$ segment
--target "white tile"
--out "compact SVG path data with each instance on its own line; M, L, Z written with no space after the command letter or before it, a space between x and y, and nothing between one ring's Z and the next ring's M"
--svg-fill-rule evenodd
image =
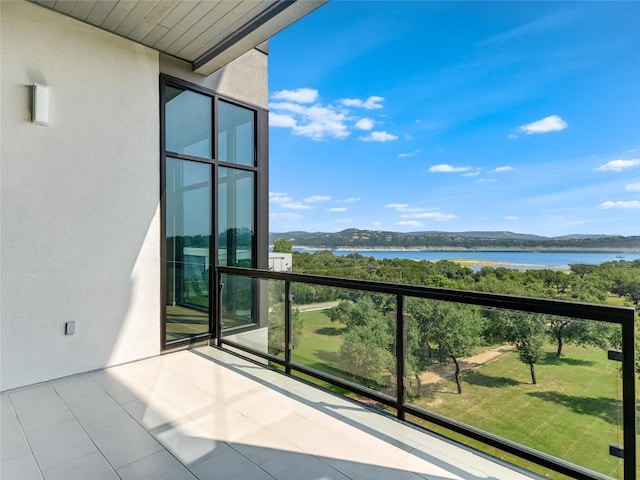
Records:
M267 429L263 429L257 432L253 432L245 436L238 439L230 444L233 448L248 458L257 465L261 465L275 456L284 452L293 452L304 453L301 449L287 440L283 437Z
M216 401L214 397L191 385L188 385L180 389L177 389L169 394L164 396L164 398L185 414L208 408L212 408Z
M153 432L156 439L180 461L187 466L192 465L221 450L225 450L229 448L227 444L222 441L214 439L211 433L192 420L188 419L168 428Z
M403 470L364 463L355 462L344 460L331 459L323 458L322 460L332 467L351 479L356 480L423 480L421 477L410 471ZM446 477L436 477L443 479L454 479L455 477L444 476Z
M174 423L185 416L184 413L179 410L173 405L162 399L154 397L146 401L140 400L136 400L122 404L122 407L135 419L148 430L152 430L173 424Z
M104 390L87 374L79 374L49 382L61 398L69 405L76 403L85 401L91 398L100 396L105 394Z
M308 441L313 438L326 438L334 432L328 431L320 425L296 414L291 414L286 417L270 424L267 429L280 435L295 445L305 449Z
M334 480L349 480L347 477L312 455L296 453L281 453L263 464L261 468L278 480L306 480L311 479Z
M53 398L58 396L52 386L47 381L42 383L36 384L20 388L7 392L10 399L14 407L15 408L23 404L28 404L32 402L41 400L45 398Z
M19 423L17 421L4 423L0 432L0 461L3 462L32 453L30 449L23 431Z
M10 400L8 394L4 392L0 396L0 425L10 422L17 421L17 418Z
M16 412L21 425L27 433L69 421L74 420L73 416L65 403L55 393L52 395L46 394L39 398L33 397L26 401L21 401L17 403L12 400Z
M89 376L110 396L120 404L139 399L143 396L141 390L151 392L147 387L141 384L109 370L102 370L89 373ZM149 394L147 393L143 398L147 398Z
M131 418L131 416L114 400L109 396L103 392L102 395L84 400L84 401L75 403L70 406L70 409L86 431L91 432Z
M233 403L232 408L236 410L249 419L263 426L268 426L278 422L289 417L294 413L294 409L285 407L280 403L276 403L271 395L267 394L259 394L239 400Z
M239 441L239 439L247 437L265 429L265 428L254 421L243 416L241 415L232 418L227 422L218 424L209 422L206 426L207 431L209 431L215 439L231 442Z
M218 431L221 426L232 420L242 416L239 412L233 409L224 402L215 401L217 402L206 408L194 411L189 413L189 417L196 421L206 429L212 432Z
M115 472L102 456L98 453L94 453L64 464L49 470L45 470L43 473L45 480L119 480Z
M196 480L196 477L190 473L187 469L170 454L164 450L119 469L117 471L122 480Z
M159 451L162 450L162 446L143 428L134 420L130 418L111 426L91 433L91 437L99 449L113 467L117 469L121 467L139 460Z
M33 432L29 433L27 437L39 466L43 470L48 470L52 468L87 455L98 451L85 432L75 420L73 420Z
M0 478L8 480L42 480L42 476L34 458L30 453L7 461L3 461L0 465Z
M273 478L263 470L239 453L232 449L214 455L190 468L193 474L195 474L199 480L226 480L231 479L254 480L273 480Z

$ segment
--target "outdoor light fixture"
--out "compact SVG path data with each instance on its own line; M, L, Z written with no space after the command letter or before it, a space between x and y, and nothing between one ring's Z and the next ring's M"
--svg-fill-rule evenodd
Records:
M50 87L40 84L34 83L32 87L32 122L41 125L49 125L49 107Z

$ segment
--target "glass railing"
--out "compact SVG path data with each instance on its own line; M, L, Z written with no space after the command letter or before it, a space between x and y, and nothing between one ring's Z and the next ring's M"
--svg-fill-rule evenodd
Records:
M314 379L323 385L367 401L404 419L503 457L546 475L596 479L615 478L630 480L636 476L634 309L524 297L225 267L220 267L219 344L254 355L295 375Z

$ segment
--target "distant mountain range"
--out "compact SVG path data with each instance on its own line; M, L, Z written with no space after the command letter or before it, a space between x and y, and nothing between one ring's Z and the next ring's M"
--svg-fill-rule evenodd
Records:
M323 249L368 249L455 250L567 250L640 252L640 236L586 235L582 234L548 237L504 231L480 231L458 232L429 231L404 233L396 232L352 229L334 233L296 231L270 234L270 242L282 237L292 241L295 247L305 247Z

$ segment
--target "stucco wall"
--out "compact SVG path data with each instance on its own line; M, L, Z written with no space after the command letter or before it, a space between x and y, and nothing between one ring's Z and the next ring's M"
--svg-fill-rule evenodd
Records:
M0 272L0 391L15 387L158 354L160 349L159 174L158 53L27 2L1 1L1 59ZM30 83L41 82L51 87L50 126L41 126L30 123ZM77 334L64 336L64 324L71 320L77 321Z
M267 54L254 48L219 70L206 77L192 72L189 64L166 55L160 55L160 68L161 72L168 75L175 76L215 91L223 95L241 100L259 107L268 108Z

